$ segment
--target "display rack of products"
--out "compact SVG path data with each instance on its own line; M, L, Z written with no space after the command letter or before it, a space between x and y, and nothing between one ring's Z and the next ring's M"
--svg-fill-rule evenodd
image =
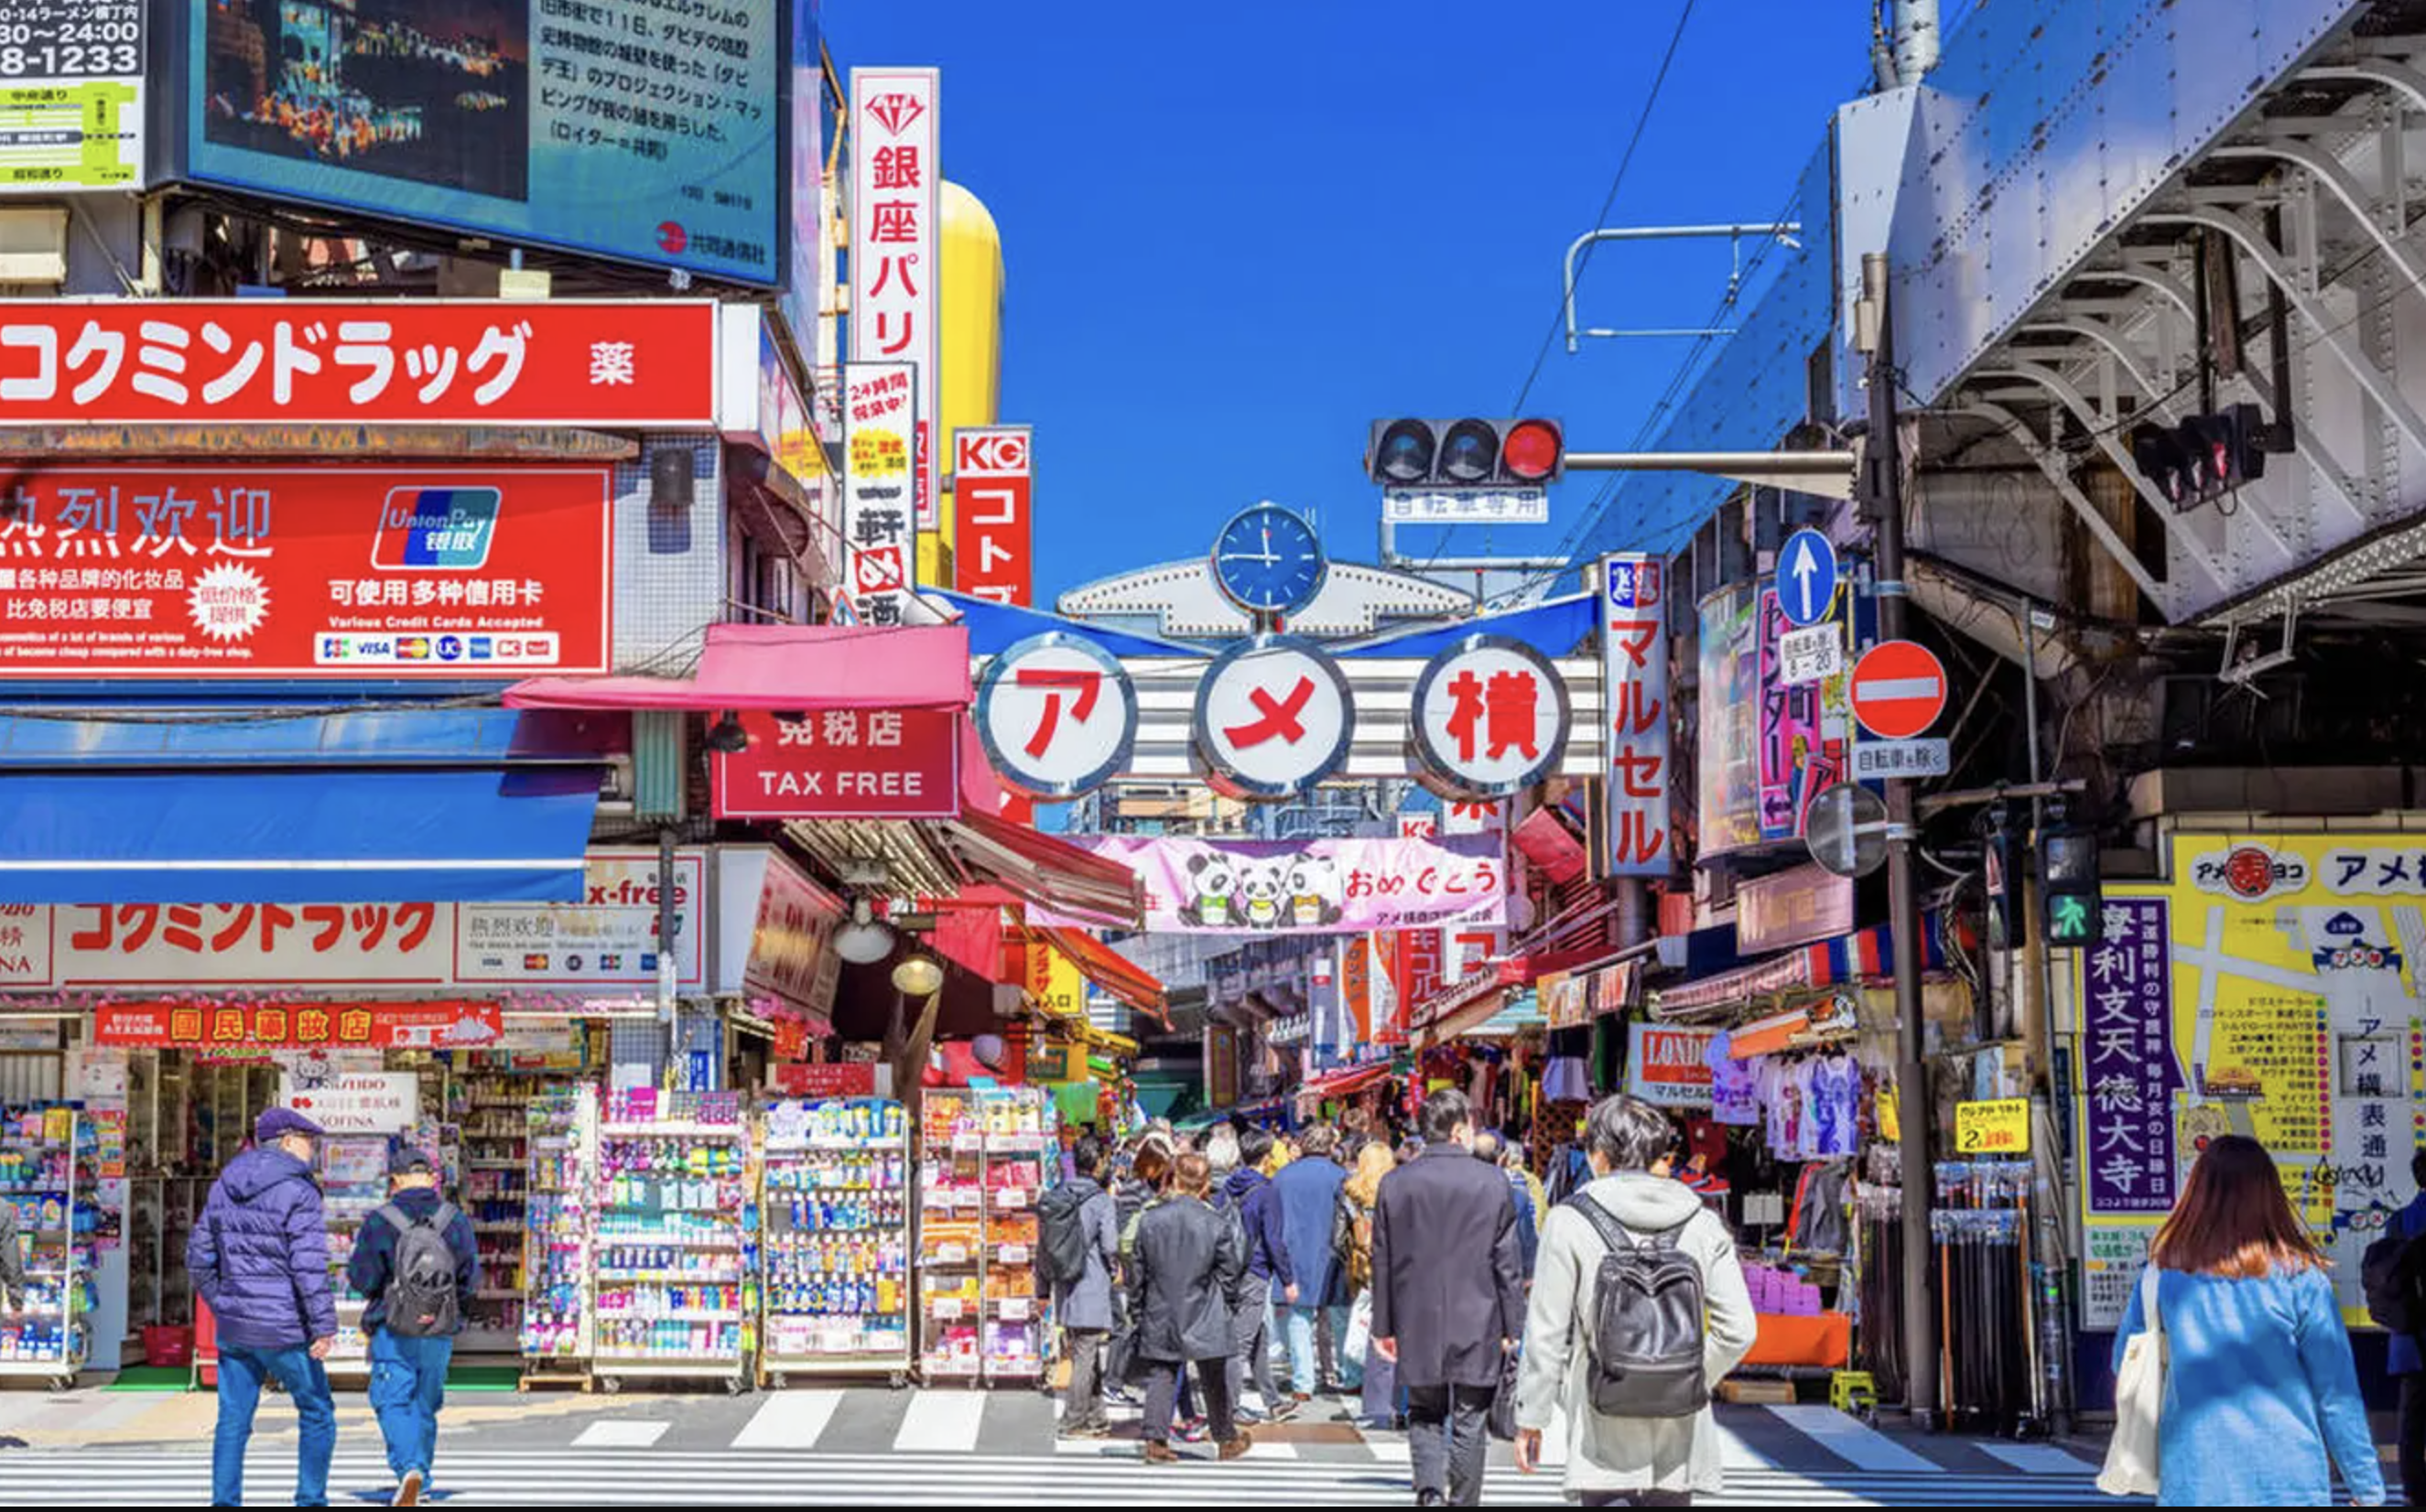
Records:
M391 1136L384 1134L332 1135L324 1140L319 1173L329 1231L328 1248L332 1289L340 1328L325 1364L331 1375L346 1378L368 1375L368 1343L361 1323L368 1300L353 1292L347 1272L364 1224L389 1200ZM445 1165L438 1128L425 1123L412 1136L443 1170Z
M593 1372L607 1391L619 1391L625 1377L698 1377L722 1379L730 1391L743 1389L755 1331L756 1288L745 1263L752 1156L738 1092L670 1092L639 1087L609 1092L600 1124L591 1244Z
M39 1104L0 1109L0 1198L16 1205L26 1281L23 1298L10 1298L15 1313L0 1320L0 1376L48 1378L56 1390L69 1388L90 1353L87 1316L98 1305L93 1281L102 1213L93 1198L98 1142L94 1124L71 1106Z
M533 1169L528 1112L534 1101L570 1085L559 1080L474 1070L456 1073L446 1084L446 1111L461 1146L460 1178L452 1189L457 1203L473 1223L480 1257L480 1287L465 1331L457 1342L458 1354L508 1351L517 1348L524 1324L529 1191Z
M898 1387L914 1362L908 1311L911 1198L907 1114L901 1104L876 1099L776 1100L763 1109L757 1272L761 1278L760 1381L781 1389L792 1374L886 1375Z
M526 1191L526 1236L521 1269L524 1287L519 1340L526 1363L524 1384L564 1377L581 1379L592 1351L590 1246L590 1216L594 1207L599 1101L596 1086L578 1083L533 1097L525 1111L529 1165Z
M936 1090L926 1097L921 1131L925 1159L918 1243L921 1311L927 1321L922 1366L929 1378L1039 1380L1045 1371L1046 1308L1037 1285L1038 1196L1058 1175L1055 1105L1042 1088L1014 1087L974 1091Z

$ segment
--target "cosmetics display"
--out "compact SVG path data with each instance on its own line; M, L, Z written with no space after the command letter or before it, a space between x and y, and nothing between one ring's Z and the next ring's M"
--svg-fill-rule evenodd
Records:
M920 1307L926 1322L922 1365L929 1379L1037 1380L1045 1373L1046 1304L1039 1289L1037 1198L1059 1176L1057 1110L1050 1097L1037 1087L930 1091L924 1102L918 1242Z
M534 1096L526 1108L527 1171L519 1340L528 1376L539 1378L586 1362L593 1347L590 1327L590 1238L598 1107L598 1089L585 1083Z
M87 1315L98 1305L93 1284L102 1215L91 1196L97 1179L98 1130L76 1107L55 1105L10 1106L0 1112L0 1198L16 1206L26 1280L24 1297L12 1299L14 1313L0 1317L0 1376L43 1376L61 1386L71 1384L89 1354Z
M762 1110L756 1267L761 1282L761 1382L780 1388L792 1374L886 1374L901 1380L913 1362L908 1300L912 1176L906 1110L898 1103L870 1099L771 1101Z
M611 1391L626 1377L711 1377L740 1389L756 1341L757 1283L744 1254L754 1218L752 1145L740 1094L631 1088L608 1092L598 1129L590 1244L592 1371Z

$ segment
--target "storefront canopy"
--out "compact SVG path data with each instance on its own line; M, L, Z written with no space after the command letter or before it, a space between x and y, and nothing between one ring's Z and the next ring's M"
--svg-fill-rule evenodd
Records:
M1064 927L1049 927L1031 931L1031 936L1063 954L1090 982L1131 1008L1168 1023L1168 1001L1163 983L1083 930Z
M585 853L601 783L596 766L543 766L404 770L352 767L260 770L237 766L173 771L14 772L0 778L0 903L77 902L138 904L515 901L578 902L585 898Z
M1139 928L1143 917L1143 885L1137 872L1118 862L1102 859L1067 842L972 807L946 827L962 864L980 880L994 882L1022 900L1056 914L1117 927ZM1153 984L1157 1005L1148 1011L1160 1013L1160 986ZM1072 952L1085 972L1086 960Z
M775 711L965 709L973 700L967 632L960 626L892 627L720 624L709 626L697 671L688 679L630 676L539 678L514 684L504 696L509 708L720 711L759 710Z
M1854 982L1893 973L1893 931L1883 925L1804 946L1761 961L1658 990L1658 1007L1662 1017L1728 1006L1791 991ZM1925 972L1945 969L1944 950L1938 936L1938 915L1933 912L1923 915L1922 957Z
M1319 1102L1351 1097L1386 1080L1393 1072L1393 1062L1381 1061L1332 1071L1306 1083L1300 1089L1301 1098Z

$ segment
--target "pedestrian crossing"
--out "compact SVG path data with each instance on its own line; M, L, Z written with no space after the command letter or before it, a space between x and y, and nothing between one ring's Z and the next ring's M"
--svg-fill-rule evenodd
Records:
M1403 1469L1260 1459L1148 1466L1135 1458L1092 1461L955 1454L802 1455L794 1452L730 1449L705 1454L597 1447L593 1449L441 1451L435 1486L444 1503L463 1504L754 1505L884 1503L902 1505L1404 1505L1410 1499ZM1697 1504L1844 1506L2027 1506L2093 1499L2087 1476L1909 1474L1848 1471L1820 1473L1771 1470L1730 1472L1725 1492ZM152 1451L24 1451L0 1456L0 1505L147 1505L203 1503L211 1494L208 1448L184 1446ZM381 1504L391 1483L379 1455L348 1450L332 1466L332 1500L338 1504ZM1559 1478L1493 1468L1483 1496L1490 1505L1551 1505L1564 1502ZM282 1502L293 1485L292 1450L258 1451L248 1460L247 1490L256 1503Z

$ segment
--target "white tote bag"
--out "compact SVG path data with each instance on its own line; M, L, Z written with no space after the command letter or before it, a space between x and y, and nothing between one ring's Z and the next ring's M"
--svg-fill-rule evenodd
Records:
M2167 1374L2167 1345L2158 1303L2159 1268L2152 1262L2143 1268L2140 1285L2144 1329L2127 1343L2116 1384L2115 1426L2103 1467L2095 1484L2101 1491L2113 1496L2156 1495L2159 1489L2159 1434Z

